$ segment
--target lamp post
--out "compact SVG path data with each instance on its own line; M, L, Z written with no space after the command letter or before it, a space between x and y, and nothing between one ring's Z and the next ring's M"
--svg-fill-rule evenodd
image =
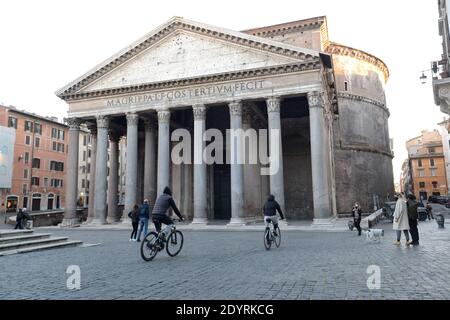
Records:
M421 84L426 84L428 79L426 73L430 72L433 78L433 79L437 79L437 77L436 75L438 71L438 62L432 62L431 64L431 68L426 70L422 70L421 73L422 73L420 77L419 78L421 82Z

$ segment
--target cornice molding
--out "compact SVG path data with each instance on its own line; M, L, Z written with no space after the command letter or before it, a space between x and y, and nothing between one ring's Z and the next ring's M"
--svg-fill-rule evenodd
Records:
M386 64L380 59L372 55L361 50L331 42L327 42L325 50L327 53L350 57L354 58L370 63L380 69L383 73L385 77L385 81L387 82L389 78L389 70Z
M352 151L359 152L363 152L379 154L387 156L391 158L394 158L394 155L390 152L388 152L384 150L376 148L372 148L367 146L349 145L341 145L337 147L339 150Z
M279 55L302 60L306 60L314 58L319 60L319 54L314 51L303 48L298 48L278 42L256 37L245 33L217 28L190 21L178 17L173 19L167 24L154 32L137 41L128 48L119 53L84 75L56 92L57 96L65 100L66 96L73 94L92 83L107 73L118 67L171 34L181 30L191 32L234 43L243 46L268 52Z
M390 113L388 109L385 104L373 99L368 98L363 96L352 94L344 92L338 92L338 98L368 103L378 107L382 109L386 112L389 117Z
M91 98L111 96L132 93L146 92L146 91L167 89L179 87L185 87L210 83L245 79L260 76L266 76L306 71L320 70L321 66L320 60L316 57L305 62L251 69L196 77L179 79L153 83L148 83L130 86L93 91L82 93L70 93L61 95L60 98L66 101L72 101Z
M264 27L244 30L242 32L256 36L269 37L303 31L314 29L319 29L326 21L325 17L319 17L315 18L287 23Z

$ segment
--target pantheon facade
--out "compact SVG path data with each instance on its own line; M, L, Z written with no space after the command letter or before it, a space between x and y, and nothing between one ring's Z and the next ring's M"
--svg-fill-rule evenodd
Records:
M366 212L393 194L392 157L388 126L389 111L386 105L384 89L389 76L388 68L380 59L363 51L329 41L326 16L241 31L235 31L174 17L56 92L56 95L68 103L69 145L64 226L76 225L78 161L78 141L80 124L87 124L93 136L94 158L91 163L90 217L93 222L101 223L125 221L131 208L147 197L152 204L166 185L172 188L175 200L180 209L193 223L206 224L219 220L225 221L230 225L242 225L262 218L262 207L267 195L274 194L284 211L288 221L309 219L316 224L329 223L341 214L348 213L355 201L359 201ZM262 164L207 164L201 160L203 150L210 142L204 140L206 130L251 129L280 130L279 148L270 155L279 159L279 167L274 175L261 175ZM192 136L192 163L173 163L171 153L176 144L171 137L175 129L186 129ZM126 161L124 214L118 210L118 140L126 138ZM224 153L229 151L229 144L223 144ZM231 148L242 148L242 144L236 143Z

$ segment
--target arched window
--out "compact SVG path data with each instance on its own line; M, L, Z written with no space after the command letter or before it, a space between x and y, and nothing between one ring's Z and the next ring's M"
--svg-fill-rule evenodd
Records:
M53 193L49 193L47 197L48 201L47 202L47 210L53 210L54 208L54 195Z

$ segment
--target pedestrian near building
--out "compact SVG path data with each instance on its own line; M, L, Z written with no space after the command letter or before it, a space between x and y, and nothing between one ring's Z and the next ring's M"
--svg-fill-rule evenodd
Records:
M132 222L132 226L133 230L130 237L130 241L136 241L137 239L137 234L139 223L139 207L140 206L136 205L132 208L134 209L128 213L128 217L131 218Z
M16 217L16 224L14 228L15 229L23 229L22 221L24 217L24 215L22 209L19 209L17 214Z
M416 200L416 198L413 194L409 194L407 204L409 224L410 228L410 232L412 240L409 244L414 245L419 245L419 241L418 220L418 208L419 204Z
M352 209L352 216L354 220L354 225L358 231L358 236L361 236L361 229L360 225L362 217L362 211L358 202L357 201Z
M144 239L148 232L148 224L150 217L150 208L149 203L147 199L145 199L144 202L139 209L139 231L137 236L137 240L139 243L142 231L144 231Z
M397 240L393 243L396 245L400 245L401 236L401 232L403 231L406 239L406 243L408 246L410 240L409 233L410 226L409 225L408 212L406 198L402 193L397 201L395 210L394 214L393 229L397 231Z

